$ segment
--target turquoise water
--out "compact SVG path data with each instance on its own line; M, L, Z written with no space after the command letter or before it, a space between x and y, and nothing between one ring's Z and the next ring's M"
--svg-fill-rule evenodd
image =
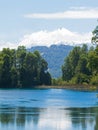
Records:
M61 89L43 89L23 90L13 90L9 89L11 90L0 90L0 130L98 130L98 99L96 96L97 92L87 92L73 91Z

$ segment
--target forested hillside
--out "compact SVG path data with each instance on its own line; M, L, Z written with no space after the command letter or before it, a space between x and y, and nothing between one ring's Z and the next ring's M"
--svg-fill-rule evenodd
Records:
M29 49L27 49L31 52L35 52L33 51L38 50L46 61L48 62L49 70L50 74L51 72L52 77L58 78L59 77L60 77L62 72L61 71L61 67L63 63L65 58L73 48L73 46L65 45L52 45L49 47L43 46L39 46L33 47Z

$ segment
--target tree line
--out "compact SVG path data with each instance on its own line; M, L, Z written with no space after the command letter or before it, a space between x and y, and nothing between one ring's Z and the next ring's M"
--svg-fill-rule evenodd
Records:
M89 84L98 85L98 47L97 45L94 49L94 47L91 47L89 50L86 44L85 44L81 47L74 47L74 48L69 54L66 58L62 67L62 78L65 82L66 81L70 83L77 84L84 84L82 83Z
M27 51L25 47L24 46L20 46L16 49L13 49L5 48L1 51L0 52L0 88L6 88L10 87L15 88L17 87L22 88L27 87L31 87L35 85L51 85L51 76L49 72L48 71L48 63L42 58L41 54L37 51L36 51L32 53Z

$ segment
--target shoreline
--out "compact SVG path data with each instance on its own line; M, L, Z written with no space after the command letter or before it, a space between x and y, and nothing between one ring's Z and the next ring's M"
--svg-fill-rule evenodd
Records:
M27 87L22 88L20 87L14 87L16 88L12 87L11 88L7 87L9 88L5 87L7 88L1 87L0 89L2 90L5 89L3 90L8 89L17 89L15 90L19 89L23 90L21 89L64 89L69 90L82 91L98 91L98 86L90 85L76 84L78 85L72 84L67 84L65 85L42 85Z
M81 85L83 84L79 85L63 85L65 86L61 85L54 85L48 86L44 85L40 86L36 86L33 88L44 89L66 89L71 90L84 91L98 91L98 87L97 86L85 85Z

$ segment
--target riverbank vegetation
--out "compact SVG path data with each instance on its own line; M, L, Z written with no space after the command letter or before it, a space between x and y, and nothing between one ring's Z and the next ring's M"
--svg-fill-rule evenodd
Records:
M98 89L97 87L98 85L98 46L94 47L90 47L88 50L87 44L86 46L85 44L81 47L78 46L73 48L73 49L65 59L64 64L62 66L62 77L58 79L52 79L52 84L54 85L61 86L59 85L64 86L66 86L70 88L77 89L79 88L80 90L85 89L83 90L87 89L94 90Z
M70 84L83 84L98 85L98 44L97 46L98 40L98 25L93 32L92 43L95 43L95 47L93 46L88 49L88 47L85 43L82 47L74 47L73 49L66 58L62 67L62 80Z
M48 64L42 57L38 51L33 52L35 53L28 52L24 46L19 46L17 50L13 49L5 48L1 51L0 52L0 88L7 88L12 87L16 88L16 87L20 88L29 87L36 85L51 85L51 77L49 72L48 71Z

